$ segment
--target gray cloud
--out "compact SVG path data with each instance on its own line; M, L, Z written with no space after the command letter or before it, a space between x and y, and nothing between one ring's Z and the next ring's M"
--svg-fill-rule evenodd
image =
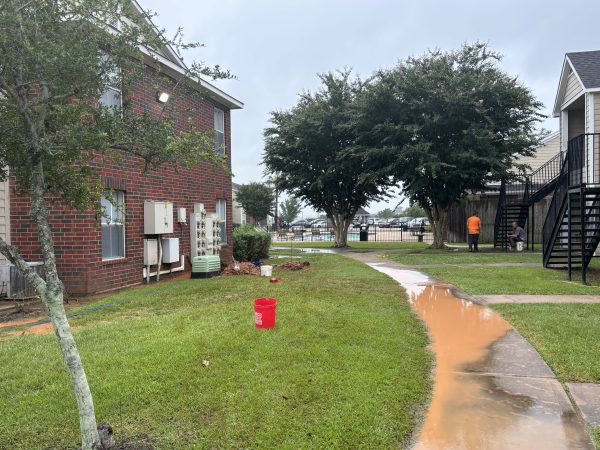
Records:
M212 0L140 0L142 7L156 11L159 15L154 22L172 32L182 25L187 39L204 43L206 48L191 51L184 57L224 66L237 75L237 80L217 83L221 87L247 105L243 111L234 111L232 121L233 167L236 181L243 183L259 179L263 168L258 168L263 147L262 131L268 123L269 111L289 108L295 103L298 92L319 86L315 74L348 66L364 77L381 67L388 67L410 55L420 54L429 48L451 49L475 40L485 41L505 55L502 67L530 87L546 107L546 113L550 114L565 52L599 49L597 22L600 3L594 0L557 1L529 0L497 0L493 2L466 0L448 2L439 0L401 1L381 0ZM556 119L549 119L543 126L553 130L559 128ZM376 211L386 206L385 202L371 205L370 209Z

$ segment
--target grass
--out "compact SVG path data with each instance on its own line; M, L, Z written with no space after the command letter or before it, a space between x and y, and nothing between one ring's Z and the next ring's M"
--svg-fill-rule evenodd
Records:
M600 294L599 286L600 282L600 271L596 269L590 270L588 277L589 285L582 285L575 274L572 282L567 281L566 271L553 270L540 267L499 267L482 266L478 267L460 267L424 268L419 270L450 283L469 294L476 295L515 294L565 294L596 295Z
M600 340L600 304L495 304L489 306L505 317L525 338L529 340L557 376L561 382L583 382L600 383L600 367L598 363L600 356L600 348L592 344ZM600 449L600 426L591 427L590 433L596 447Z
M442 264L466 264L489 263L542 263L542 258L541 254L518 252L511 253L503 251L485 250L475 253L470 253L467 248L447 250L423 248L421 249L402 249L396 252L385 254L386 258L407 265Z
M497 304L490 306L499 312L526 338L534 345L542 357L549 365L561 381L586 382L600 383L600 347L592 344L600 341L600 304Z
M97 417L114 425L117 437L147 437L156 448L333 448L390 448L405 447L428 399L431 386L430 371L432 362L425 329L409 308L404 291L388 277L350 259L329 255L310 255L311 268L306 271L280 273L281 283L271 284L264 278L247 276L166 282L146 288L132 289L102 300L98 304L124 302L71 319L95 399ZM53 335L0 336L0 449L66 449L78 447L78 423L73 394ZM272 330L256 330L253 323L252 300L260 295L277 297L277 327ZM201 360L211 361L206 368Z

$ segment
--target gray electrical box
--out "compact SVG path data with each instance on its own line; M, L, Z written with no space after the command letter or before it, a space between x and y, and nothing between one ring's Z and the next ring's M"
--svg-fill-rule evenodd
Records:
M144 204L144 234L154 235L159 234L169 234L173 232L173 203L169 202L146 201Z

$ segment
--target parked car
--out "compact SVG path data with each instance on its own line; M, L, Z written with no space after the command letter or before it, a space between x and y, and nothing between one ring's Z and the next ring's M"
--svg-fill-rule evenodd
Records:
M431 230L431 227L428 218L424 217L419 217L421 218L416 218L410 221L409 224L409 230L414 233L422 232L426 232Z
M403 217L398 219L399 223L398 221L399 228L400 228L403 230L408 230L409 226L409 222L415 218L411 217Z
M309 222L305 220L298 220L291 223L290 226L292 229L309 228L310 228L311 225L310 222Z
M396 218L392 218L388 223L388 227L391 228L400 228L400 220L402 219Z
M380 219L377 223L378 228L388 228L390 227L388 219Z
M313 222L311 225L312 228L328 228L332 227L332 224L327 220L323 220L318 220Z

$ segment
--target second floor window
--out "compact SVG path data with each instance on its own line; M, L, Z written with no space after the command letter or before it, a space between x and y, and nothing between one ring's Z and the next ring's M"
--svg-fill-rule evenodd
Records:
M216 108L214 110L214 117L215 139L215 152L221 155L225 155L225 116L224 111Z
M99 102L101 105L112 108L116 110L120 111L122 104L122 94L120 88L116 87L107 87L107 88L100 97Z
M99 102L102 105L106 107L112 108L116 111L121 111L122 105L121 73L118 68L109 72L108 75L109 80L104 91L101 95ZM110 56L103 57L103 61L111 61Z

